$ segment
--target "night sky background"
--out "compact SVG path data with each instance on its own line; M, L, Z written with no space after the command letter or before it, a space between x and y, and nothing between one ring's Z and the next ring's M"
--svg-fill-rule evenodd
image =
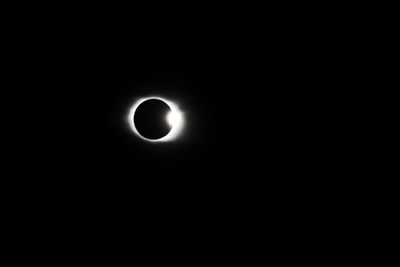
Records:
M81 222L86 233L96 240L113 237L109 230L118 236L144 235L169 238L184 233L181 242L188 242L190 234L205 239L233 240L241 235L235 229L241 223L249 234L256 226L269 225L272 236L283 229L287 232L294 227L290 222L297 220L296 228L311 206L317 210L324 209L315 200L329 192L332 158L325 157L326 146L335 146L335 129L327 123L331 114L320 111L330 104L330 90L335 86L331 68L327 70L322 62L335 55L335 51L323 45L331 40L322 34L327 26L310 28L306 18L299 24L296 16L289 20L287 10L278 14L274 11L240 14L216 8L209 14L193 8L177 16L158 10L145 15L138 11L133 14L105 13L87 10L72 17L55 13L34 23L20 22L19 31L11 31L9 56L13 57L8 70L18 70L10 87L17 100L12 103L14 113L23 119L14 122L13 143L8 158L25 164L13 168L15 188L29 199L18 198L27 212L34 210L32 217L47 214L57 221L72 225ZM147 96L160 96L175 102L185 114L185 130L177 140L165 143L148 143L135 136L126 122L126 116L135 99ZM106 228L100 237L95 233Z

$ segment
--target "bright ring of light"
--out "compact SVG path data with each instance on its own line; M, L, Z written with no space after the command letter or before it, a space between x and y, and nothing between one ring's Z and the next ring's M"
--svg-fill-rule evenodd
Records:
M147 98L142 98L136 101L130 109L128 115L128 123L133 132L138 136L143 139L150 142L166 142L171 141L175 139L179 136L182 131L184 122L183 113L179 109L177 105L170 101L159 97L145 97ZM149 100L154 99L163 101L170 107L171 111L167 114L166 119L171 128L170 132L165 136L159 139L149 139L142 136L138 131L134 123L134 115L138 106L145 101Z

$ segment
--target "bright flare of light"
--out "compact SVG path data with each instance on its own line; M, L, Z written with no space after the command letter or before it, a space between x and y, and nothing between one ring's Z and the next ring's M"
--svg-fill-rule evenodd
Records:
M177 111L170 111L167 115L166 119L167 119L168 124L172 127L176 126L177 125L181 124L182 118L183 120L181 112Z
M181 112L176 104L168 100L164 99L160 97L145 97L147 98L142 98L136 101L130 109L129 111L127 120L130 127L136 135L145 140L151 142L164 142L171 141L177 138L181 133L183 128L184 122L184 117L182 112ZM134 115L138 106L145 101L149 100L154 99L163 101L170 107L171 111L167 114L166 119L171 128L170 132L165 136L159 139L149 139L144 137L138 132L134 123Z

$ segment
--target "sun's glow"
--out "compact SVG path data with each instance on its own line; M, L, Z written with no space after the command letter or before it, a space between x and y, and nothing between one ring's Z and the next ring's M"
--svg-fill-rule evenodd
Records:
M184 122L184 114L181 112L176 104L170 101L160 97L147 97L145 98L141 98L134 102L128 113L127 121L131 129L136 135L145 140L151 142L166 142L174 140L181 134L183 128ZM139 105L145 101L151 99L155 99L160 100L166 103L170 107L171 111L167 114L166 118L167 122L171 127L170 132L165 136L159 139L154 139L156 140L146 138L141 135L137 130L133 120L136 110Z
M173 127L180 124L182 119L182 115L181 112L177 111L170 111L167 115L166 119L167 119L168 124L172 127Z

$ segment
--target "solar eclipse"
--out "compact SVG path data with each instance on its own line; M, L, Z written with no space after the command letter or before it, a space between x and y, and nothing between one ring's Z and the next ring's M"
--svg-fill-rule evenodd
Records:
M181 134L183 127L183 114L179 109L177 105L171 101L160 97L147 97L137 100L131 107L128 114L128 123L131 129L137 136L146 141L151 142L166 142L174 140Z

